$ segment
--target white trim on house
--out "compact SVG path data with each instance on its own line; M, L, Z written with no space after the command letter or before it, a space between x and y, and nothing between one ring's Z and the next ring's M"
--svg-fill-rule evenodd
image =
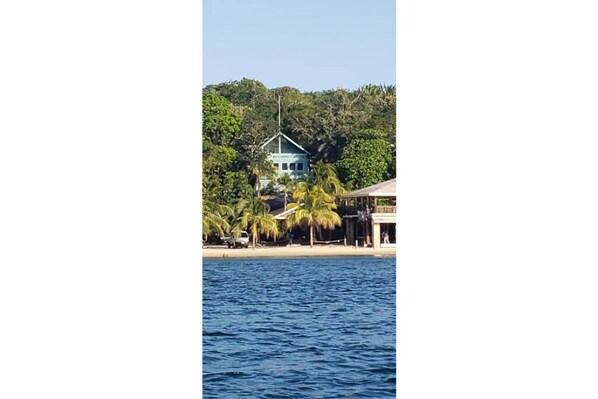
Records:
M276 138L281 134L283 134L279 132L279 133L275 135L270 138L259 147L263 148L269 143Z
M292 144L311 157L311 154L301 146L295 142L287 136L281 132L280 132L269 139L264 143L261 146L262 149L273 140L282 136ZM279 152L280 150L280 141L279 143Z

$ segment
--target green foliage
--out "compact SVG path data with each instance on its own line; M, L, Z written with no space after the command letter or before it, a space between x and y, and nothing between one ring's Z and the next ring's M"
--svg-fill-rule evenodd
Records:
M219 196L224 199L228 199L229 203L240 198L249 198L254 194L254 190L248 179L247 174L242 171L228 171L223 175L219 192Z
M277 114L278 110L277 101L277 97L274 92L265 87L261 82L249 79L243 79L240 81L236 81L209 86L205 89L224 97L233 104L242 116L242 120L239 133L234 144L236 149L251 153L256 151L257 147L278 130L277 125Z
M218 203L204 197L203 203L202 216L202 234L206 240L210 234L218 234L219 236L223 236L230 226L226 219L232 212L232 208L225 205L218 204Z
M277 179L277 182L280 187L284 197L284 209L287 210L287 198L289 193L291 193L295 186L295 182L290 176L288 173L285 173Z
M332 229L336 226L340 226L341 222L341 217L333 210L336 209L335 196L327 193L322 187L304 182L299 182L296 186L293 196L296 201L288 205L288 209L292 209L297 208L295 212L286 219L287 227L300 226L305 226L309 227L310 235L310 246L313 247L314 235L314 229L320 227L327 229Z
M391 144L388 140L388 135L383 131L372 129L366 129L355 135L347 144L343 150L341 158L336 164L338 168L341 178L350 183L354 189L359 189L365 187L384 181L387 176L387 173L393 162L393 157Z
M232 142L233 134L239 131L241 119L233 109L232 105L227 99L207 90L203 97L203 119L204 131L202 137L203 148L202 153L203 178L202 182L203 190L203 202L210 201L231 207L238 198L244 198L253 195L253 188L248 179L248 174L238 168L240 157L239 151L227 144Z
M396 94L395 86L367 85L353 91L338 89L316 92L303 93L291 87L282 87L269 90L260 82L248 79L212 85L206 88L226 98L233 103L234 107L243 118L237 141L234 146L241 153L256 151L254 147L262 143L278 130L278 97L281 97L281 131L312 153L315 161L334 162L338 160L347 141L358 131L364 129L378 129L386 132L394 140L396 129L395 122Z
M230 101L223 97L211 91L205 91L203 95L203 134L210 138L213 143L219 145L229 145L233 139L234 135L240 128L241 118L234 110Z
M308 181L311 185L316 185L322 188L325 192L334 196L334 197L346 193L338 177L335 165L330 163L325 163L319 160L315 165Z
M264 217L263 208L256 199L258 194L266 189L258 184L261 176L274 176L273 167L261 145L279 130L278 119L278 98L281 99L281 131L309 151L315 164L312 171L307 174L303 186L296 185L287 177L278 181L279 188L271 187L272 194L283 193L286 205L288 193L296 194L298 187L303 187L304 194L293 201L309 198L309 202L304 202L298 218L292 223L311 223L314 228L330 225L328 221L335 220L335 202L345 190L361 188L394 177L395 171L395 125L396 91L395 86L367 85L354 90L339 89L303 93L292 87L268 88L257 80L244 79L205 87L203 97L203 171L204 233L217 234L256 226L256 234L274 235L274 222ZM259 215L251 224L245 215Z
M252 245L254 249L260 235L264 234L268 238L272 237L276 238L279 233L278 221L269 212L269 206L259 195L246 200L239 200L234 209L233 214L234 218L232 223L233 227L232 231L234 235L238 236L241 230L247 229L251 237Z
M219 145L214 145L208 137L203 136L203 143L202 160L204 175L210 176L219 175L230 169L237 158L237 151L230 147Z

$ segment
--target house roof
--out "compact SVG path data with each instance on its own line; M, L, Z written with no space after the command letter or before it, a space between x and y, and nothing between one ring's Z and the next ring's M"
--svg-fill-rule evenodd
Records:
M299 207L293 207L295 208L287 209L285 212L284 207L279 210L272 212L270 212L275 218L279 220L283 220L287 218L290 215L295 213L298 208Z
M284 210L284 198L280 196L272 196L266 200L267 205L268 203L269 209L269 213L274 214L276 214Z
M310 156L311 156L311 154L301 146L295 142L286 135L281 132L278 132L278 133L269 139L261 145L261 148L263 148L269 143L275 139L281 136L283 137L295 146Z
M379 183L362 189L351 192L342 197L346 198L367 197L379 197L396 196L396 178L390 180Z
M270 214L279 220L283 220L296 211L296 208L288 209L285 212L284 205L284 201L283 197L271 197L266 201L270 208Z

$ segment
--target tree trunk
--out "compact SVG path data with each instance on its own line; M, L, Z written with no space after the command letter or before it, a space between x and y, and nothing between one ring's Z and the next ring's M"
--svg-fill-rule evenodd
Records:
M313 243L314 231L314 227L312 226L310 226L310 247L313 248Z
M284 197L284 209L286 212L287 208L287 194L285 190Z
M260 180L260 176L258 175L256 179L255 188L254 186L256 193L257 194L259 195L259 191L261 187Z

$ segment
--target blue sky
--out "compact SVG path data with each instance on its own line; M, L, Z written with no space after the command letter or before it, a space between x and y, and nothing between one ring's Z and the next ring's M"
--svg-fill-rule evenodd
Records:
M269 87L291 86L303 91L314 91L338 88L354 89L365 84L395 84L395 0L203 0L203 85L247 78L257 79Z

